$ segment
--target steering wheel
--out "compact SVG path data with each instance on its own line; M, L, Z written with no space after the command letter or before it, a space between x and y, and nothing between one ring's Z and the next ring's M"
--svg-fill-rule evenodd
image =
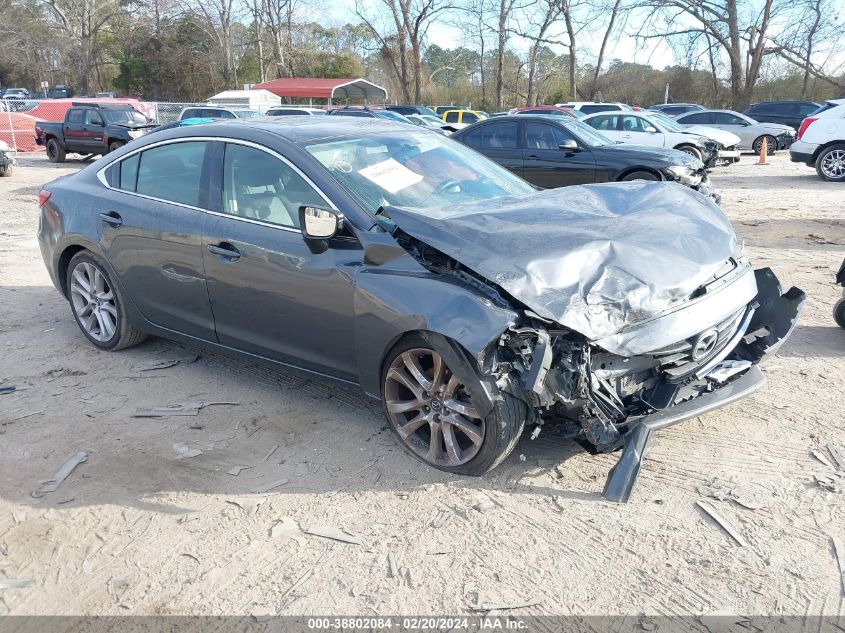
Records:
M440 194L445 193L449 189L453 187L460 186L460 181L453 179L448 179L435 188L435 193Z

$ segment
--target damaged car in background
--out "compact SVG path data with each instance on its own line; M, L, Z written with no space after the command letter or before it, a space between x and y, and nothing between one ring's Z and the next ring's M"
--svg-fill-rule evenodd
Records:
M380 402L403 448L427 464L455 474L481 475L496 466L510 454L527 425L535 432L555 422L597 451L624 450L605 487L605 497L623 502L630 494L652 432L742 398L765 384L758 364L776 351L793 329L805 297L796 287L784 293L771 269L753 270L724 214L709 199L678 183L637 181L540 191L483 156L440 135L387 122L288 116L283 123L267 120L221 122L154 132L75 174L44 186L38 239L47 268L86 338L101 350L117 350L137 344L150 334L193 343L359 387Z

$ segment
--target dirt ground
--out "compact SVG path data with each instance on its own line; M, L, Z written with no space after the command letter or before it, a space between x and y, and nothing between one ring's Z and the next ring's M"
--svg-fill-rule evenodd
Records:
M112 354L96 351L79 332L66 303L50 283L36 243L38 186L79 168L81 164L51 165L40 156L24 156L14 177L0 180L0 385L17 385L18 391L0 397L0 578L32 579L28 587L0 590L0 614L460 614L479 604L542 601L515 614L700 614L724 609L744 614L845 615L845 600L831 538L845 539L845 474L813 457L812 450L830 461L829 442L845 453L845 332L835 326L830 312L841 291L831 281L845 254L845 186L820 182L814 171L779 153L762 168L747 154L739 165L715 169L712 179L756 266L772 266L785 286L798 285L809 295L799 326L777 357L765 367L769 386L744 401L657 434L629 504L603 502L599 494L616 455L592 456L547 428L533 441L526 436L503 466L484 478L453 477L428 468L403 453L387 428L377 405L354 393L154 338L131 350ZM133 418L137 408L177 403L216 401L238 403L205 407L196 417ZM32 495L78 450L89 455L53 493ZM701 500L716 508L749 543L742 548L696 505ZM136 372L137 365L199 353L199 361L156 371ZM343 531L358 543L345 543L305 533L322 527ZM179 444L203 453L179 459Z

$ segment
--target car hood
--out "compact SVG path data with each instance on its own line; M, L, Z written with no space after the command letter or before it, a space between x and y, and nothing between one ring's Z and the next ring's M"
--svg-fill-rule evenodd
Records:
M789 132L795 133L795 128L787 125L775 123L763 122L758 122L757 125L769 131L777 131L778 133Z
M709 138L719 143L724 147L731 147L740 143L740 137L730 132L716 128L704 126L694 125L685 128L690 132Z
M697 159L689 154L678 150L662 148L652 146L621 143L602 146L595 148L591 148L592 150L616 152L632 158L637 158L641 160L647 160L662 164L666 166L679 164L688 166L694 168Z
M446 209L418 209L387 207L384 211L402 231L438 250L493 283L540 316L578 332L592 340L615 334L632 325L646 321L680 305L716 275L734 253L737 241L729 221L717 206L695 190L673 183L636 181L625 183L575 186L510 197L455 205Z

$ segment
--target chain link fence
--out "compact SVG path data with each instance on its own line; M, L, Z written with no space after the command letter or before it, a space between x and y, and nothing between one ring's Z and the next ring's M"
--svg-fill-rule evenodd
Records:
M17 152L30 152L42 149L35 143L35 121L63 122L68 109L76 102L82 102L122 104L129 104L154 122L160 125L177 121L181 112L186 107L204 105L200 103L181 103L147 102L130 99L112 99L104 100L77 98L79 99L32 100L12 99L0 100L0 140ZM244 106L236 106L242 110Z

